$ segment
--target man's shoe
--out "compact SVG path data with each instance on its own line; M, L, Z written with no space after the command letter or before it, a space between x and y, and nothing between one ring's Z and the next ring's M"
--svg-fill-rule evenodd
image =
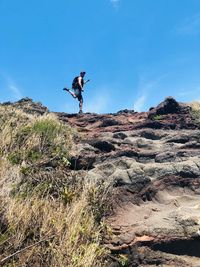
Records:
M63 90L68 91L70 90L66 88L62 88L64 89Z
M83 111L81 110L80 109L79 114L83 114Z

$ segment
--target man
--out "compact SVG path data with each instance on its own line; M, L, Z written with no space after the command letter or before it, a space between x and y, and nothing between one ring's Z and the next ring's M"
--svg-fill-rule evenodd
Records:
M84 78L84 77L86 73L87 72L84 71L80 72L80 76L75 77L72 83L72 85L73 91L67 88L63 88L63 90L65 90L69 92L73 97L78 99L79 103L79 114L80 114L84 113L82 111L83 101L82 92L84 91L83 88L84 84L88 82L89 81L88 79L85 83Z

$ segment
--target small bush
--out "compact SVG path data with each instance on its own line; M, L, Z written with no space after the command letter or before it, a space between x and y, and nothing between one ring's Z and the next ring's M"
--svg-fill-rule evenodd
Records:
M163 119L163 115L155 115L153 118L153 120L162 120Z
M7 157L11 164L16 165L21 163L22 159L20 152L19 151L17 152L8 154L8 157Z
M62 126L57 123L57 121L53 121L52 119L46 119L44 120L40 120L36 121L32 127L32 131L38 135L41 136L42 139L47 139L44 141L51 142L51 140L55 139L57 135L60 131Z
M53 161L57 165L69 165L68 157L73 143L72 141L73 135L71 128L65 124L61 123L54 115L50 114L37 117L20 112L16 109L14 114L12 108L7 111L0 107L1 120L0 123L0 137L2 141L0 145L0 149L2 156L8 157L9 161L13 164L19 164L23 163L32 164L43 163Z
M120 254L119 257L119 261L121 266L129 266L129 261L128 256L124 254Z
M191 103L190 102L191 110L191 115L195 121L196 123L200 124L200 102L196 101L195 101Z
M104 182L100 182L99 184L94 186L90 186L88 192L88 201L93 212L95 219L98 223L100 223L102 218L103 217L110 213L112 210L111 193L111 189L109 185ZM110 199L110 201L107 200Z

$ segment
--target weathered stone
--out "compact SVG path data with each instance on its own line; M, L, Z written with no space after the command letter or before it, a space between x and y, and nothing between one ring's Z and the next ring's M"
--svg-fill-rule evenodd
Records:
M114 150L115 150L115 146L109 142L107 141L95 140L97 141L91 141L90 144L91 145L96 148L102 151L103 152L110 152Z
M156 116L162 115L169 114L179 113L181 109L178 103L174 98L170 97L167 98L155 108L150 111L148 116L151 120L152 119Z
M132 184L132 181L131 181L127 172L127 170L116 170L112 176L111 178L114 182L115 186L121 186L129 184L129 185Z
M156 154L155 161L156 162L160 162L158 163L167 162L172 162L175 160L176 154L174 152L170 152L169 151L161 153L157 155Z
M125 133L121 132L120 132L118 133L113 134L113 138L122 139L122 140L128 137L127 136Z
M149 130L144 130L140 133L141 137L143 137L147 139L154 140L159 140L163 137L159 135L159 132L154 130L148 129Z
M101 127L106 127L110 126L119 125L119 122L117 120L111 119L104 119L100 126Z
M195 149L200 149L200 142L195 141L191 141L187 143L183 146L181 147L183 148L185 148L192 149L190 148Z
M71 157L70 162L71 163L70 168L73 170L81 170L81 169L85 170L89 170L93 168L93 165L95 161L95 156L82 156L84 155L77 157Z

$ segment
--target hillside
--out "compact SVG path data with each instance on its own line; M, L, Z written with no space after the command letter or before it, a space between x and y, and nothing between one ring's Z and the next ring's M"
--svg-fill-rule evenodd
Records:
M0 184L1 188L0 197L1 201L0 210L0 265L5 266L120 266L200 266L200 107L198 103L191 105L180 103L170 97L148 112L137 113L132 110L122 110L114 114L82 114L52 113L40 103L36 103L27 98L14 103L4 103L0 105L0 123L1 135Z

